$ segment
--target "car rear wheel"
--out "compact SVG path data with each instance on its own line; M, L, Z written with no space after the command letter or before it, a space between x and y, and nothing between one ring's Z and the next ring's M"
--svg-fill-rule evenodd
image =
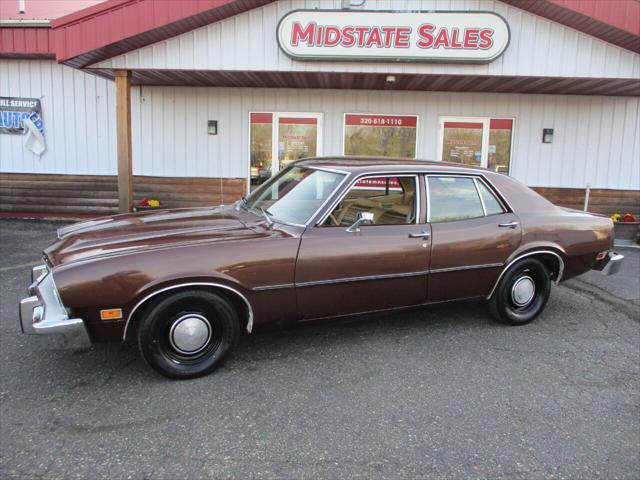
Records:
M187 379L206 375L223 363L237 343L240 331L239 319L232 305L221 296L211 292L199 290L191 290L177 293L163 299L149 309L143 317L138 332L138 344L141 354L145 360L154 370L167 377L177 379Z
M502 277L489 303L490 311L495 318L510 325L524 325L534 320L543 310L549 298L551 287L551 279L548 269L541 261L534 258L526 258L514 264Z

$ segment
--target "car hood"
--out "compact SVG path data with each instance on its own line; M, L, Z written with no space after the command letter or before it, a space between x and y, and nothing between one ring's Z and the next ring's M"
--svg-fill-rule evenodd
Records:
M233 207L206 207L155 211L111 216L77 223L58 230L58 240L44 251L45 256L49 263L54 266L67 263L133 252L151 248L247 239L269 236L273 235L273 230L266 227L264 221L255 215L247 214L239 215Z

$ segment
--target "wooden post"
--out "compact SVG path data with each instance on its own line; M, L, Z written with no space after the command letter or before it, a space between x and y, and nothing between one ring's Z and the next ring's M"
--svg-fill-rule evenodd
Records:
M119 211L124 214L131 211L133 203L132 157L131 134L131 72L127 70L115 70L116 114L117 146Z

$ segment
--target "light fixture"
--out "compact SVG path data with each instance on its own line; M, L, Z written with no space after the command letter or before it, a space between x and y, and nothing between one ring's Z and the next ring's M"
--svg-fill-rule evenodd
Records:
M386 83L388 84L392 84L396 83L396 76L394 75L388 75L386 78Z
M553 128L544 128L543 131L542 139L542 143L551 143L553 142L554 130Z

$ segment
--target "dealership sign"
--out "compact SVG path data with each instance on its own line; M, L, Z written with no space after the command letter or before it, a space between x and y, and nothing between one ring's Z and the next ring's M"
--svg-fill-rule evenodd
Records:
M383 61L489 63L503 53L509 42L509 28L502 16L489 12L391 12L373 11L295 10L282 18L276 31L280 48L293 59L304 60Z
M43 134L43 126L40 100L36 98L0 97L0 133L5 134L16 134L20 135L28 133L28 129L25 125L25 120L30 120Z

